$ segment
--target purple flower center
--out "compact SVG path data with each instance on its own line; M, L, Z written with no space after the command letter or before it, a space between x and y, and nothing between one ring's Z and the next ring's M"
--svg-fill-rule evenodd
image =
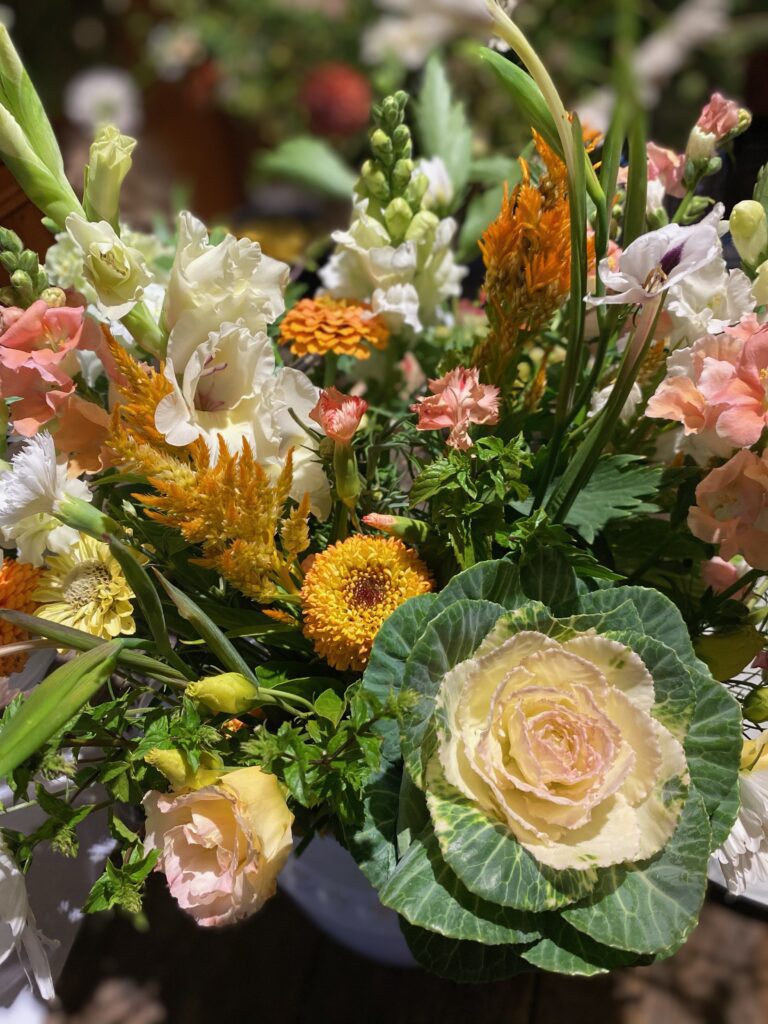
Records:
M680 263L685 243L682 242L666 252L660 262L660 268L667 278L671 273Z

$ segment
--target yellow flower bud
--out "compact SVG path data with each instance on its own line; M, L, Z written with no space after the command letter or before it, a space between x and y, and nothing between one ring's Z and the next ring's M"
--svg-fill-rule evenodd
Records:
M758 266L756 270L756 275L752 287L754 297L757 305L768 305L768 260L766 260Z
M744 200L734 206L729 222L730 230L734 244L743 262L751 266L756 265L765 254L768 247L768 221L765 210L760 202L753 200Z
M259 689L239 673L232 672L202 679L189 685L186 690L186 695L215 713L238 714L250 709L259 699Z
M166 749L154 748L144 755L144 760L163 774L175 790L188 789L196 790L218 782L222 774L223 762L215 755L205 753L201 755L200 765L195 772L182 752L175 748Z
M748 772L768 768L768 733L764 732L759 736L754 739L745 740L743 744L740 766L741 772Z
M122 135L118 129L111 125L107 125L98 132L90 149L89 162L85 170L84 206L90 220L104 220L116 228L118 222L119 200L122 184L132 165L131 155L136 145L136 140L128 136Z

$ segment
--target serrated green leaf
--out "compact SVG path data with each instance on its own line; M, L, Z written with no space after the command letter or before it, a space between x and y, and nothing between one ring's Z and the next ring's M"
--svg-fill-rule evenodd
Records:
M599 461L591 477L574 501L565 519L566 525L573 527L589 544L593 543L597 534L611 521L658 511L658 505L646 499L656 496L659 492L663 467L647 466L639 456L627 454L605 456Z
M316 698L314 702L315 711L321 717L329 721L335 726L337 726L344 712L344 700L340 697L332 689L327 689Z

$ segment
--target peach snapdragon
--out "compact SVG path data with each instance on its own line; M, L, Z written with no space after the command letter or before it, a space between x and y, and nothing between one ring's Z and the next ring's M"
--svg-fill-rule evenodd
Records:
M696 488L696 505L689 508L688 525L692 533L700 539L719 546L719 554L725 560L741 554L752 567L768 570L768 455L759 456L747 449L741 449L724 465L712 470Z

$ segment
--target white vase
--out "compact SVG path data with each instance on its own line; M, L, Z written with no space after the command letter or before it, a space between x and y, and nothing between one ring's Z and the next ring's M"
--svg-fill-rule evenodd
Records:
M84 903L93 884L103 871L104 863L113 845L108 832L106 811L94 811L77 828L80 849L77 858L68 858L54 852L46 842L36 848L32 865L26 877L27 895L39 930L53 945L46 948L54 981L58 977L75 939L82 917L80 907ZM0 1007L6 1008L12 1005L17 995L29 983L19 959L13 954L0 968ZM4 828L30 834L47 819L37 804L16 810L10 809L0 817ZM12 795L5 785L0 785L0 804L10 808ZM94 790L83 795L83 801L94 802L99 799L99 790ZM65 782L51 784L47 788L52 792L62 789Z
M359 869L351 855L332 837L315 837L300 856L292 854L280 876L280 888L297 904L316 926L342 945L356 953L383 964L399 967L413 967L417 966L400 930L396 913L381 905L377 893Z

